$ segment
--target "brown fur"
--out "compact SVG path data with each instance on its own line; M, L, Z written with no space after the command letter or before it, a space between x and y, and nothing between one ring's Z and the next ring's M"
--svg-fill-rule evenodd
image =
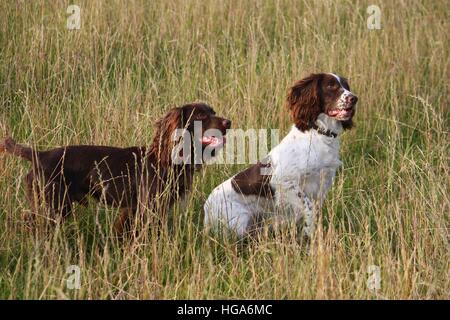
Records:
M263 175L261 172L264 167L266 169L270 167L270 164L264 164L260 162L253 165L246 169L242 171L232 178L232 186L235 191L240 194L247 195L255 195L259 197L271 198L275 195L275 190L271 187L270 183L271 175Z
M295 124L302 132L312 127L318 116L321 112L321 102L319 96L319 83L320 77L316 74L312 74L307 77L300 80L293 85L288 92L287 101L287 105L290 111Z
M156 129L155 136L152 144L150 148L150 152L155 155L156 155L159 160L159 164L164 167L168 166L170 163L171 151L174 145L174 141L172 141L172 133L178 128L183 128L182 116L182 112L180 108L173 108L161 119L157 121L155 125Z

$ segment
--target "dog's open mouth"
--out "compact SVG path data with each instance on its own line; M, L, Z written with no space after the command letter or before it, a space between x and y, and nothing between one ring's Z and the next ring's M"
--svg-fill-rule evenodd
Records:
M202 145L205 146L217 147L222 146L226 143L226 139L223 135L223 137L209 136L208 137L204 136L201 141Z
M332 109L327 112L329 116L334 117L342 118L346 118L351 116L353 110L353 106L348 106L344 108L338 108Z

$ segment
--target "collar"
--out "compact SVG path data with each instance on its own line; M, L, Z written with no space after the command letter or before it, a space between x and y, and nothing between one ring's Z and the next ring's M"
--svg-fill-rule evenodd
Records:
M320 134L324 135L328 137L335 138L339 135L338 134L330 130L326 129L324 129L320 127L315 124L314 124L310 127L315 130Z

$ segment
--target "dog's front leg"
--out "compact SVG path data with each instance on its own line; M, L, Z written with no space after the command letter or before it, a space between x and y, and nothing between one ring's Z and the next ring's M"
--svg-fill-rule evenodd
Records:
M300 187L293 185L286 188L280 188L276 194L276 205L282 213L282 220L294 220L297 225L303 222L303 226L302 231L304 236L309 239L312 237L315 229L315 219L316 221L314 205L312 201ZM284 214L287 211L291 213L288 215Z
M312 202L309 198L303 191L299 191L298 195L300 204L301 202L301 209L299 210L303 211L299 214L298 213L298 217L297 224L301 220L301 216L303 216L304 220L304 224L302 232L308 239L311 239L315 229L315 224L316 220L314 207Z

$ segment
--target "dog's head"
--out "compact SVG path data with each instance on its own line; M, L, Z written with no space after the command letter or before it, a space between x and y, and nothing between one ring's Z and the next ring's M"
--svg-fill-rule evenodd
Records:
M201 146L202 153L207 147L212 150L211 156L215 155L216 150L222 148L226 141L225 136L227 131L231 126L231 120L216 116L216 112L209 105L202 103L191 103L180 107L172 108L162 119L157 122L157 135L161 144L168 143L167 148L159 148L171 150L182 135L187 132L190 138L190 149L193 156L196 146Z
M346 79L331 73L320 73L318 74L312 74L305 78L298 81L290 88L287 99L287 105L291 113L297 128L303 131L307 130L313 127L320 113L322 113L341 122L344 129L350 129L353 124L352 119L355 113L355 108L358 98L351 91Z
M201 129L201 134L200 141L203 148L208 146L216 148L222 147L226 141L225 136L226 134L226 130L231 128L231 120L216 116L216 112L209 105L201 103L194 103L192 104L188 104L181 107L181 117L182 127L187 129L191 134L195 134L195 126Z

